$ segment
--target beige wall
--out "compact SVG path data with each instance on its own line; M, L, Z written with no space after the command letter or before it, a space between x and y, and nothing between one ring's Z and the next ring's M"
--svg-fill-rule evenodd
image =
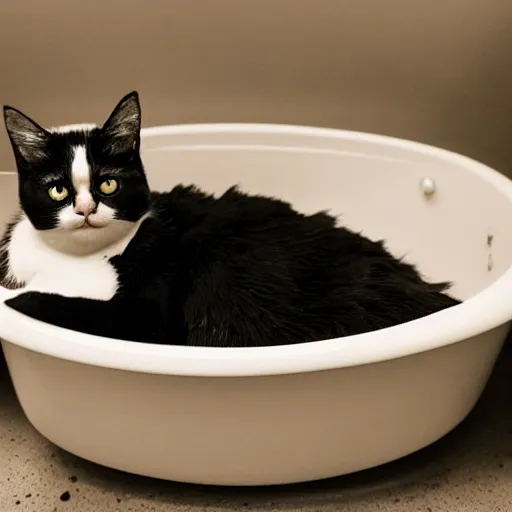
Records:
M377 132L419 140L466 153L512 175L512 0L90 0L3 0L0 4L0 102L15 105L45 124L102 120L122 94L136 87L142 94L145 125L187 122L231 121L278 122L331 126ZM0 166L12 165L4 132L0 142Z

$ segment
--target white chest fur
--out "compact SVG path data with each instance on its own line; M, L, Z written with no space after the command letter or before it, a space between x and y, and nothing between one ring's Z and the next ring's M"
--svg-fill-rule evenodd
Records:
M8 251L9 255L9 273L16 281L25 283L24 289L16 291L16 295L25 291L35 291L60 294L69 297L79 297L106 301L111 299L115 294L119 285L117 272L107 259L121 253L135 234L136 228L121 240L95 253L84 256L74 256L56 250L46 244L27 219L23 219L13 229Z

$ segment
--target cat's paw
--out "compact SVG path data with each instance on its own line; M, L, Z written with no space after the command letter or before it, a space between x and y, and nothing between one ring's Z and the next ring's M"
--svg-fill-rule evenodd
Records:
M21 293L4 301L7 306L23 314L36 318L40 317L41 309L41 300L44 295L48 295L38 292L32 291Z
M23 293L25 289L21 288L13 289L7 288L0 286L0 301L4 302Z

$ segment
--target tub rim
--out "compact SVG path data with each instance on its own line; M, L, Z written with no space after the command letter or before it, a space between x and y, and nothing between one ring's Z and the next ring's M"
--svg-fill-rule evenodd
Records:
M99 337L56 327L28 317L9 308L0 301L0 337L6 342L49 356L84 364L127 371L166 375L186 376L231 377L277 375L318 371L376 363L408 356L463 341L508 323L512 318L512 264L496 281L459 305L413 321L368 333L294 345L242 348L225 348L154 345ZM278 134L330 138L366 142L418 152L461 167L475 174L493 186L512 202L512 181L487 165L457 153L425 144L398 138L356 131L281 124L229 123L210 123L155 126L142 129L142 137L177 134L212 133ZM0 287L0 300L4 291Z

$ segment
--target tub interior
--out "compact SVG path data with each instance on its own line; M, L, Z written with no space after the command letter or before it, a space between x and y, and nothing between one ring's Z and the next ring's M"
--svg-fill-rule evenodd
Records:
M512 200L501 192L492 180L486 181L480 176L461 167L460 160L442 152L443 158L421 146L392 145L379 138L374 139L347 133L346 137L332 137L318 131L317 135L265 130L261 125L239 132L217 126L194 132L190 129L170 131L151 129L143 136L142 154L151 186L156 190L167 190L178 183L195 184L218 196L235 183L244 191L275 196L290 202L301 211L311 213L324 209L339 217L339 222L374 239L385 239L388 247L395 255L417 265L425 277L432 280L447 280L453 283L452 294L461 299L467 299L491 284L505 272L512 262L512 231L508 227L508 219L512 218ZM15 172L2 172L0 176L0 222L5 223L17 207L17 180ZM423 178L433 179L437 190L432 197L425 197L419 184Z

